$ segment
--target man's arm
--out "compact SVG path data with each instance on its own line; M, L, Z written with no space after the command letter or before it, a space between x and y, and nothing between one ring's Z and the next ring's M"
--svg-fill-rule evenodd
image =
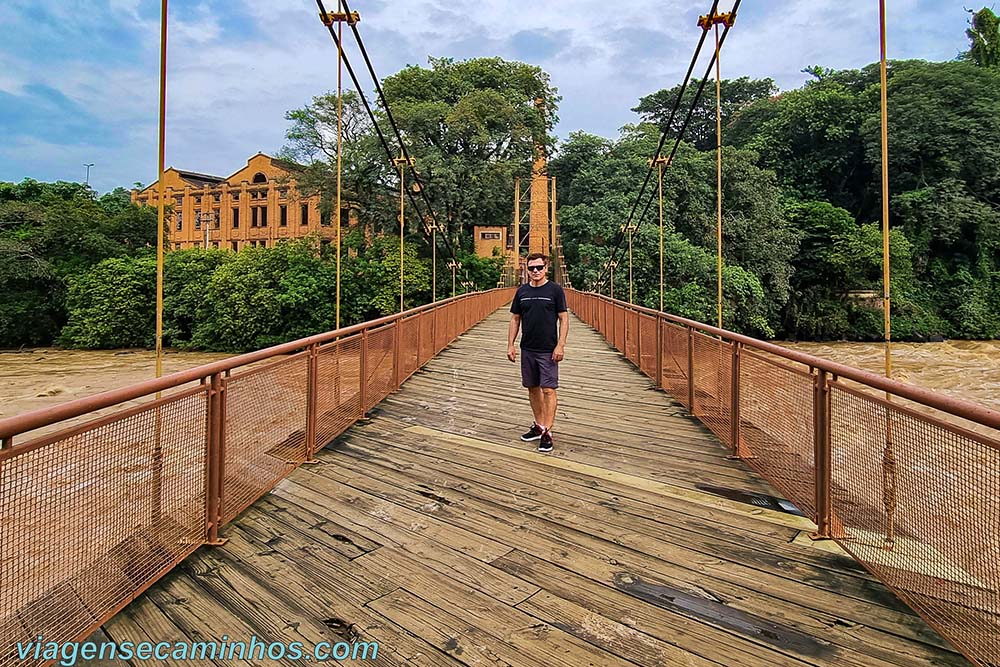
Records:
M565 351L565 346L568 334L569 315L567 311L558 313L559 325L559 338L555 349L552 356L554 361L559 362L563 360Z
M509 326L508 339L508 348L507 357L511 362L515 362L517 353L515 345L515 341L519 330L521 318L520 314L512 314Z

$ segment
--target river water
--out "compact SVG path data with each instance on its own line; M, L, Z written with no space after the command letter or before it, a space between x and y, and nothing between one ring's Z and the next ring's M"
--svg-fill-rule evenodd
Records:
M155 358L153 351L139 350L111 351L74 351L40 348L29 352L0 352L0 418L7 417L154 378ZM1000 410L1000 341L947 341L939 343L899 343L893 345L894 378ZM881 344L837 342L833 343L779 343L789 348L882 374L884 349ZM225 353L168 352L164 356L164 375L232 356Z
M155 353L147 350L87 351L38 348L30 351L0 352L0 419L37 409L53 406L75 399L153 379L155 375ZM191 368L231 356L225 353L174 352L165 352L163 359L163 375ZM42 429L31 435L38 435L53 429Z
M937 343L892 343L892 366L894 379L941 392L995 409L1000 410L1000 341L970 341L957 340ZM835 342L831 343L778 343L782 346L879 374L884 374L884 344Z

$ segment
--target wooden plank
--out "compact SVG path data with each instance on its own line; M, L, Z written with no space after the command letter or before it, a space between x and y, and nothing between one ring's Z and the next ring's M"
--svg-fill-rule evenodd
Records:
M470 625L462 619L446 612L403 589L399 589L384 597L369 603L369 608L385 617L391 622L424 640L453 659L454 663L471 667L545 667L544 663L533 660L530 654L524 655L515 647L491 637L484 632Z
M368 536L353 531L329 518L317 515L280 497L268 494L253 505L253 510L262 512L270 516L273 521L278 522L289 529L350 559L378 548L382 545Z
M160 609L192 642L208 644L211 652L206 653L215 664L229 667L262 666L266 664L293 665L292 661L262 661L234 658L230 659L219 654L222 642L250 642L254 632L252 627L231 613L188 577L175 571L148 590L149 597Z
M542 586L546 591L608 617L617 619L629 626L669 642L688 647L693 653L728 664L726 655L759 655L758 651L749 647L747 643L760 642L728 628L677 616L675 612L657 607L615 585L613 576L610 583L601 582L519 550L515 550L492 565ZM813 664L830 665L853 664L915 667L931 665L969 667L967 661L956 653L925 643L888 635L887 641L868 645L853 653L851 661L840 662L844 654L835 654L835 660L824 662L806 659ZM813 635L821 644L827 644L851 629L851 624L841 621L815 627ZM773 617L765 607L759 605L756 610L763 622ZM623 574L632 569L623 565L618 571Z
M280 532L273 537L273 524L255 521L255 517L247 516L238 524L226 529L226 536L239 531L262 545L258 555L264 555L270 552L278 552L298 563L300 567L332 590L336 590L339 597L358 606L384 594L395 587L380 577L372 577L350 566L350 562L337 553L290 533ZM255 554L246 554L249 558Z
M106 623L103 627L109 637L118 644L129 642L134 646L144 642L155 644L162 641L174 643L188 641L188 636L150 600L148 593L144 593ZM169 657L161 663L169 667L180 667L191 665L189 661L174 659ZM205 661L209 664L218 664L212 661Z
M403 564L410 579L404 590L425 603L393 593L368 605L388 616L392 613L383 604L388 599L421 608L434 620L433 626L449 628L453 637L460 636L471 628L489 650L517 661L511 664L553 667L578 667L582 665L617 667L633 664L539 620L529 614L486 597L414 562ZM421 623L407 628L416 634L434 632ZM378 552L373 552L357 560L372 561Z
M642 666L657 667L664 665L685 665L689 667L716 667L731 664L708 660L672 644L649 635L621 622L616 621L545 591L541 591L517 606L522 610L558 628L605 650Z
M279 483L273 493L300 503L309 498L309 507L315 511L324 506L336 505L336 514L387 536L394 536L406 541L406 535L399 530L415 533L472 556L484 562L488 562L508 551L509 547L479 534L447 524L434 518L380 499L334 481L300 469L297 473Z
M908 614L854 600L783 577L747 567L744 563L727 563L712 557L692 557L683 548L640 535L623 532L616 538L600 540L590 536L585 525L567 528L548 522L520 522L517 514L496 505L482 503L470 498L462 502L460 510L453 510L451 504L434 508L435 515L463 527L492 523L482 517L470 514L474 509L493 518L493 537L560 564L575 563L571 568L599 581L613 582L616 569L607 567L630 563L630 571L646 573L682 590L690 589L695 581L703 582L694 588L711 590L707 597L726 600L733 609L751 613L763 606L774 616L780 615L795 633L806 633L843 623L850 628L835 635L848 651L863 650L868 641L885 641L882 636L871 631L868 626L891 632L900 632L911 626L917 630L928 631L921 621ZM315 472L336 477L343 476L342 482L355 484L392 502L408 504L417 511L422 501L419 495L406 490L407 481L395 487L389 483L394 477L386 471L380 474L345 473L342 466L320 466ZM843 652L841 658L847 664L861 665L851 653ZM354 467L360 470L365 465L359 461ZM580 552L598 557L579 556ZM705 582L705 574L713 578Z
M323 564L312 565L308 559L292 558L255 541L239 529L233 531L226 549L214 551L192 567L202 585L229 609L244 618L250 619L255 628L263 630L268 636L281 635L285 641L301 641L310 652L319 642L378 643L372 663L378 665L450 665L434 649L417 638L390 625L356 601L343 594L339 577L323 577Z
M600 479L608 480L627 486L631 486L664 496L740 515L770 522L799 530L815 530L815 524L808 519L763 508L751 508L743 504L698 491L694 491L682 487L559 457L549 456L516 448L420 426L410 426L405 431L441 441L447 441L464 448L471 447L561 470L569 470Z
M378 429L384 418L378 418L362 430L353 431L342 440L336 451L355 456L348 448L353 445L367 449L361 457L379 464L404 470L415 461L414 456L434 457L432 466L453 470L457 476L483 474L491 479L531 486L523 491L533 498L538 495L576 500L573 509L598 504L622 515L640 516L667 523L681 521L680 525L691 530L708 524L713 532L733 529L738 540L763 539L783 543L791 541L800 531L795 528L772 524L763 513L753 514L757 507L750 507L751 515L729 513L607 480L599 480L580 472L560 470L558 478L558 491L546 491L553 479L547 468L515 464L497 455L472 448L463 448L460 457L456 457L454 447L448 443L408 434L391 425ZM840 559L838 565L862 573L862 569L850 560ZM491 474L502 469L503 475ZM713 499L721 498L710 494Z
M354 434L343 442L339 451L345 454L360 452L361 461L352 466L360 472L370 471L369 464L393 468L392 460L405 463L403 474L411 478L433 479L435 488L417 481L416 485L447 496L450 489L580 530L588 530L595 536L614 541L629 540L632 534L652 536L709 556L755 567L762 562L764 570L797 580L809 577L816 585L871 602L873 578L859 567L844 568L845 562L853 567L853 560L790 545L797 532L792 529L783 529L776 539L766 539L757 532L758 527L771 528L766 522L752 522L753 531L727 529L726 525L709 519L678 520L683 504L674 502L670 512L649 504L637 513L623 512L608 494L595 494L587 500L579 500L561 485L557 490L545 488L546 480L535 478L531 467L500 465L492 458L486 458L487 468L509 470L504 476L470 467L471 450L464 450L462 464L453 463L454 453L442 448L439 452L440 458L431 458L421 452L435 447L417 444L397 436L390 442L379 443ZM886 590L879 600L892 609L903 609L904 605ZM376 451L370 447L389 447L392 451ZM443 502L452 502L443 496Z

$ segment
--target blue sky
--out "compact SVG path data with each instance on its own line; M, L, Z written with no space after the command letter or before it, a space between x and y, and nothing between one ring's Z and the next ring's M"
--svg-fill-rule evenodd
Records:
M91 184L99 191L155 180L158 100L159 1L155 0L2 0L0 8L0 180L84 180L85 163L92 163ZM360 29L379 76L386 76L409 64L425 65L429 56L464 58L498 55L543 66L563 97L557 131L561 138L578 129L614 138L622 125L638 120L630 110L642 96L679 83L698 38L697 16L710 8L710 0L634 0L610 5L604 0L551 0L531 3L486 0L353 0L351 7L362 14ZM336 86L336 51L317 17L315 0L234 1L230 0L170 0L166 161L169 166L222 175L237 171L253 153L279 151L287 125L283 114ZM723 54L723 76L773 77L782 89L798 87L806 78L800 69L815 64L836 68L858 67L878 60L878 0L745 0ZM889 49L891 58L953 59L966 46L964 0L889 0ZM348 55L361 65L348 40ZM719 8L728 9L733 0L722 0Z

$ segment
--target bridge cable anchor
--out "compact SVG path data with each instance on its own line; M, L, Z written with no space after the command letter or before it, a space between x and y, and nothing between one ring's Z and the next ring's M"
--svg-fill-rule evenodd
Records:
M320 12L319 17L322 23L327 27L331 27L338 22L345 22L349 25L353 26L360 21L360 15L356 10L349 13L345 12Z
M734 25L736 17L734 13L728 12L726 13L718 13L700 16L697 25L705 31L716 25L723 25L728 28Z

